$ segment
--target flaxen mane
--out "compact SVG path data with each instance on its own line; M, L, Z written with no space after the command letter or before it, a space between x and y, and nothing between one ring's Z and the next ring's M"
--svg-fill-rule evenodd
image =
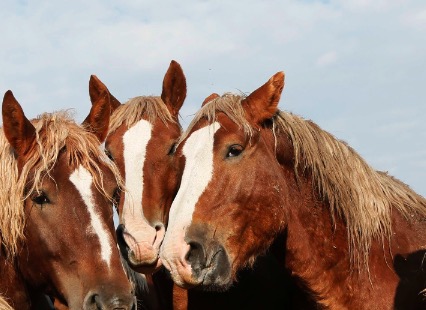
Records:
M161 98L156 96L140 96L131 99L124 104L120 105L113 113L110 120L109 133L113 132L124 123L130 128L132 126L141 119L145 118L152 124L156 118L160 118L166 125L169 122L175 123L175 121Z
M279 111L273 118L273 129L275 137L279 137L281 132L287 135L291 140L294 147L295 161L295 171L306 171L311 173L320 197L329 202L332 218L339 217L346 223L347 227L351 257L359 266L363 262L368 269L367 259L373 238L382 242L390 238L392 230L391 223L391 214L393 209L397 210L407 219L417 221L426 219L426 199L416 193L405 184L383 172L377 171L370 167L360 155L344 142L339 140L312 122L287 112ZM253 129L246 119L241 103L244 96L226 94L207 103L197 114L180 140L182 141L196 122L205 117L212 123L215 119L215 113L221 111L242 127L247 135L252 135Z
M36 145L30 152L20 175L18 177L17 162L2 129L0 133L0 181L0 203L1 207L0 218L0 230L1 242L12 257L17 253L18 241L23 238L24 219L23 200L33 192L39 191L43 178L50 177L49 172L54 166L59 155L68 157L69 165L76 166L83 165L92 175L94 184L105 196L111 199L110 194L105 191L103 185L103 174L99 162L113 172L119 186L124 185L116 167L107 157L101 148L99 140L92 134L73 121L68 112L63 111L55 113L45 113L31 121L36 129ZM29 173L31 170L31 179Z
M13 310L13 309L1 295L0 298L0 310Z

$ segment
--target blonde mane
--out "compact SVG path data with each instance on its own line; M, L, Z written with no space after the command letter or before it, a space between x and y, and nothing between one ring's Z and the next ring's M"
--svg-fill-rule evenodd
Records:
M1 241L10 256L16 255L18 248L19 241L24 238L23 231L25 223L23 201L33 192L39 191L41 183L45 177L51 177L49 173L54 166L60 153L65 153L61 156L67 156L70 165L75 166L81 165L91 173L96 188L111 201L110 193L104 191L103 174L100 164L112 172L119 186L123 186L123 182L117 168L108 158L102 150L99 140L91 133L75 122L67 111L60 111L55 113L45 113L31 121L36 130L36 145L29 153L20 175L18 177L17 163L13 151L4 134L2 129L0 133L0 181L0 204L2 209L0 213L0 233Z
M9 305L5 299L5 298L0 295L0 310L13 310L13 308Z
M377 171L367 164L359 154L344 142L337 139L331 134L323 130L313 122L283 111L279 111L272 119L272 125L274 136L278 139L281 133L287 135L294 145L295 175L306 172L311 173L313 180L313 187L321 199L329 204L333 223L337 215L346 224L352 261L357 263L359 268L362 262L368 267L368 255L373 240L379 240L383 242L391 237L392 229L391 213L394 208L407 219L415 221L423 221L426 217L426 199L416 193L405 184L384 172ZM252 135L253 129L247 120L241 102L244 97L230 94L226 94L207 103L197 114L182 137L180 142L187 136L193 126L202 118L206 118L211 122L215 121L217 111L223 112L233 121L241 126L247 135Z
M122 104L115 110L111 116L109 129L109 133L113 132L124 123L129 128L141 119L146 118L151 124L159 117L166 125L169 123L177 123L160 97L154 96L138 96L140 97L135 97Z

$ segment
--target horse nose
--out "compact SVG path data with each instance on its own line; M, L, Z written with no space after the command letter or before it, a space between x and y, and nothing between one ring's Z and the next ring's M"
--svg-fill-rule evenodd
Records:
M203 285L207 286L216 283L227 285L228 279L230 278L231 268L227 254L222 245L215 243L207 244L199 241L189 240L188 245L189 245L189 249L185 256L185 260L192 270L192 276L196 279L203 282Z
M130 294L121 294L123 295L110 294L103 292L96 292L94 293L89 293L87 297L86 296L86 301L84 306L84 310L136 310L136 305L134 296Z

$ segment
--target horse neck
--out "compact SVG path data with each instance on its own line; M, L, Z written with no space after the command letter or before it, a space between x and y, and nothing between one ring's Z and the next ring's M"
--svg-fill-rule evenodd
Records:
M287 232L285 262L286 266L291 272L294 277L301 283L304 289L312 294L316 302L319 302L327 297L334 297L337 287L342 284L341 274L345 273L350 269L349 253L345 227L340 223L336 223L335 229L333 229L329 210L325 204L315 197L310 182L303 184L299 182L299 190L297 195L291 195L294 199L287 213ZM335 304L336 300L326 301Z
M394 209L392 220L392 237L382 239L374 239L371 246L367 260L368 265L357 265L350 253L346 225L337 215L332 219L330 208L313 190L312 181L309 177L304 176L299 178L299 184L297 190L290 194L292 200L288 202L291 207L286 211L287 229L285 259L286 268L290 270L292 274L313 297L315 301L329 309L368 309L376 307L382 309L392 308L396 301L395 297L398 293L398 288L403 282L402 278L414 270L418 270L417 274L421 273L426 264L423 260L425 254L426 234L426 223L408 220ZM425 286L409 288L418 294ZM357 293L352 295L352 291Z

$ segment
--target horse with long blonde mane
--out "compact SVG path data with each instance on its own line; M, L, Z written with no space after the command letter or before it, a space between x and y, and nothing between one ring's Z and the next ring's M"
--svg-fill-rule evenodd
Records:
M30 122L10 90L4 96L2 109L3 127L0 133L0 237L1 241L0 260L0 293L15 309L29 309L35 306L35 301L46 294L55 299L56 305L70 309L133 309L134 303L133 288L126 275L117 246L113 222L113 195L122 185L121 177L115 166L106 156L100 147L106 136L109 123L110 109L109 97L104 93L92 107L82 126L76 123L67 112L45 113Z
M162 245L160 257L177 284L185 288L226 289L232 284L238 271L252 264L260 254L269 251L281 258L281 263L320 308L333 309L424 309L425 305L421 291L425 288L426 278L423 265L426 249L426 200L403 183L383 172L376 171L348 145L322 129L313 122L277 109L284 83L284 73L278 72L266 83L248 96L230 94L212 95L195 117L182 137L175 154L180 158L183 174L180 188L170 210L168 228Z

